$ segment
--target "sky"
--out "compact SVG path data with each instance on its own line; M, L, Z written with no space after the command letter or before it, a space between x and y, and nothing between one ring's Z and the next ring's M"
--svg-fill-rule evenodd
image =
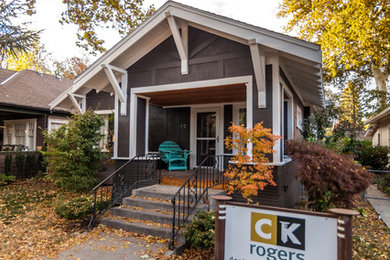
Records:
M27 18L31 23L32 28L38 30L43 30L41 34L41 41L45 46L46 50L50 53L55 60L62 60L76 56L80 56L87 55L87 53L75 45L77 39L76 35L77 27L73 25L62 25L58 22L65 7L61 0L37 0L36 11L36 15ZM279 0L184 0L175 0L178 2L245 22L278 32L283 32L282 26L286 24L286 20L281 19L276 17L279 4ZM108 49L120 40L120 37L116 31L103 29L98 31L98 36L103 38L105 41L104 47ZM154 5L156 9L163 5L167 1L163 0L144 0L145 6ZM96 57L88 56L91 62L99 57L100 53Z

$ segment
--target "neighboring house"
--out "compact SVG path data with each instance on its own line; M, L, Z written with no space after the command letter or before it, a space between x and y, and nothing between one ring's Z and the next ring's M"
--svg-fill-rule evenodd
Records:
M390 107L386 108L386 109L375 115L370 119L365 122L370 125L366 135L367 136L372 138L372 145L375 146L379 145L382 146L390 146Z
M110 109L109 103L111 96L114 107L114 134L115 138L113 156L118 166L138 155L157 151L160 143L167 140L175 141L184 149L190 150L190 168L196 168L207 155L222 155L231 156L232 152L224 147L224 139L229 135L228 128L231 122L243 123L250 128L261 121L265 127L272 129L272 133L288 139L301 138L302 124L304 118L317 108L323 107L324 101L322 82L322 55L320 46L278 33L174 2L168 1L148 19L104 54L85 71L73 81L73 86L51 103L51 108L77 109L83 111L99 102L103 109ZM294 168L290 158L284 155L284 143L282 138L275 146L272 161L276 172L280 172L282 179L278 179L278 186L285 189L284 195L275 195L277 200L290 201L284 205L294 203L299 192L288 188L290 182L295 181Z
M60 79L52 75L44 74L29 70L17 71L19 72L4 69L0 69L0 150L12 150L19 149L31 151L40 150L44 149L44 142L42 130L49 129L56 129L67 122L70 113L69 109L50 109L49 103L72 85L72 81L68 79Z

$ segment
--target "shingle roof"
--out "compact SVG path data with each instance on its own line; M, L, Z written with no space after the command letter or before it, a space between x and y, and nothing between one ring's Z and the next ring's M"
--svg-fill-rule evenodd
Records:
M49 103L71 86L72 80L62 78L62 79L57 78L56 76L44 74L29 70L18 71L16 75L14 71L0 69L0 79L4 78L4 75L9 76L4 80L0 80L0 104L6 104L17 105L26 107L46 109L50 109Z
M8 69L4 69L0 68L0 84L6 80L14 74L18 72L15 71L9 70Z

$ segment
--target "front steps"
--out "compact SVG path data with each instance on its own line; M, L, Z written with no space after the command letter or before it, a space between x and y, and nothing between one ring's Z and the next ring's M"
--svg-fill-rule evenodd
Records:
M121 206L112 208L107 216L101 219L100 224L132 232L156 236L168 239L172 237L172 224L173 208L171 200L180 187L168 185L154 185L147 187L133 190L133 195L130 197L124 198ZM219 195L224 192L220 190L209 189L209 197L215 195ZM201 202L197 206L197 210L207 210L209 206ZM184 241L184 237L180 237L176 241ZM188 217L188 223L190 223L193 216Z

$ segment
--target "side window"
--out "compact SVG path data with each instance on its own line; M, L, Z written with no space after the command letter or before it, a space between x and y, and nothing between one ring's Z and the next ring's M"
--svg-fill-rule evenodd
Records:
M301 108L298 105L297 107L297 122L296 120L297 124L296 127L302 131L303 131L303 116Z

